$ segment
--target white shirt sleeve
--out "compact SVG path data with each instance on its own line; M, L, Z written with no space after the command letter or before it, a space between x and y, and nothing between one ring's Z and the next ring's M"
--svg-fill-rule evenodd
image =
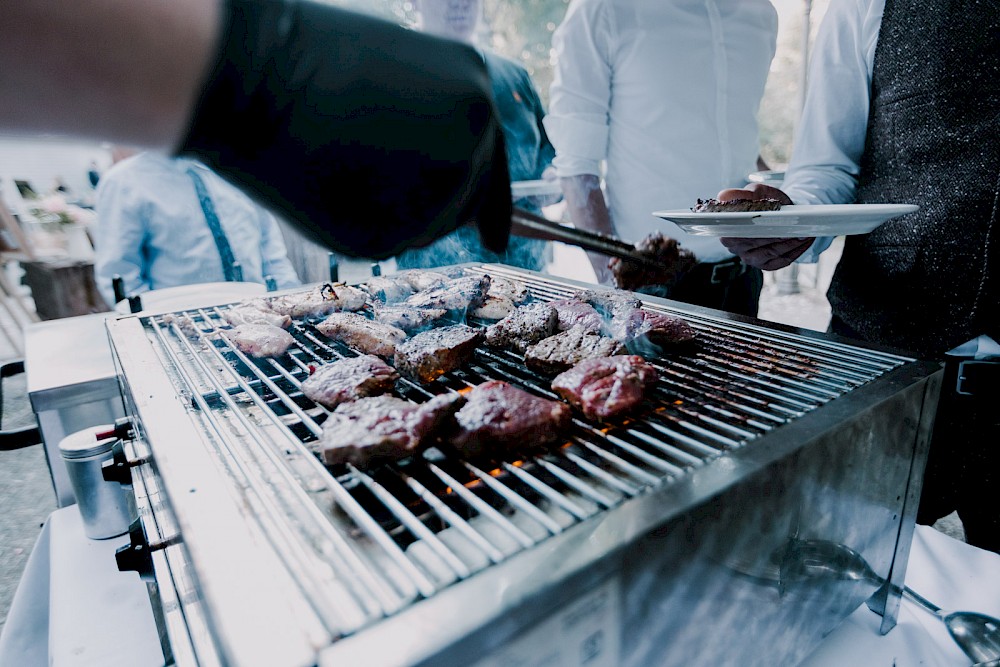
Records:
M123 278L126 295L148 291L150 287L147 276L143 272L144 261L142 255L146 239L144 203L145 197L126 179L119 179L116 171L110 170L100 181L96 194L95 210L98 217L95 242L95 281L99 291L106 302L113 307L115 303L112 282L114 276L119 275Z
M868 123L870 84L884 0L840 0L831 2L819 31L809 70L809 82L805 105L796 135L794 152L782 188L795 204L830 204L851 203L855 201L861 157L864 149ZM820 239L797 261L813 263L833 239Z
M572 0L563 21L553 35L554 79L550 89L550 101L548 114L544 120L545 129L557 153L553 163L559 177L566 177L584 174L600 174L600 163L607 156L608 128L612 73L608 51L613 29L610 13L601 0Z

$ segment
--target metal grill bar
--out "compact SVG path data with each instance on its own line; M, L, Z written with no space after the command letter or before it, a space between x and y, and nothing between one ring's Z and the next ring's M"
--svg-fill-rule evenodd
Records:
M313 367L358 354L341 343L326 339L308 324L296 323L289 329L296 343L283 357L258 360L241 353L229 340L223 306L144 319L152 340L175 373L178 392L186 393L237 483L257 509L263 527L277 549L297 571L303 591L335 636L347 634L479 571L649 489L662 486L910 360L901 357L671 308L658 303L645 303L646 308L685 318L699 335L697 350L670 351L650 360L661 375L644 411L630 418L595 424L575 416L564 444L544 451L513 451L488 470L442 447L366 473L350 465L326 467L315 453L329 412L302 395L301 384ZM404 379L397 384L398 394L418 402L443 393L460 391L499 378L544 398L557 399L546 378L527 368L518 354L480 348L471 362L426 386ZM526 284L536 299L570 298L579 288L559 280L490 265L481 270ZM281 516L291 516L309 540L294 540Z

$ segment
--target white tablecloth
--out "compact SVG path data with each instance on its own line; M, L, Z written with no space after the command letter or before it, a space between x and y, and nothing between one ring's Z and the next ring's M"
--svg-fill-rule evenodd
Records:
M126 536L99 541L86 539L75 505L55 511L44 525L21 581L0 642L0 667L141 667L163 663L146 589L135 573L118 573L113 551L126 542ZM881 619L863 604L806 659L799 667L967 667L971 662L953 641L941 621L904 600L897 627L883 637L878 631ZM916 527L906 580L912 588L945 609L967 609L1000 617L1000 556L971 547L923 525Z

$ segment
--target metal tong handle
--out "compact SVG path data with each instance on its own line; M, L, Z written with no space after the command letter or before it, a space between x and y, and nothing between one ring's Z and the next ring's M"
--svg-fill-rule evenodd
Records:
M621 259L653 266L659 266L658 262L653 258L638 251L634 244L616 238L582 229L566 226L514 206L511 217L512 223L511 233L518 236L553 241L558 241Z

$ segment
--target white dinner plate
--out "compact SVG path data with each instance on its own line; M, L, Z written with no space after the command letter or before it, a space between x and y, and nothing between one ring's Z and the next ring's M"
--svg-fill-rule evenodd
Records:
M516 181L511 183L511 188L512 198L516 200L521 198L533 196L546 196L561 195L562 193L560 184L558 180L549 180L540 179L536 180Z
M840 204L836 205L787 205L776 211L698 213L685 209L655 211L653 215L675 223L683 230L693 235L726 237L761 238L836 236L869 233L887 220L916 211L920 207L910 204Z

